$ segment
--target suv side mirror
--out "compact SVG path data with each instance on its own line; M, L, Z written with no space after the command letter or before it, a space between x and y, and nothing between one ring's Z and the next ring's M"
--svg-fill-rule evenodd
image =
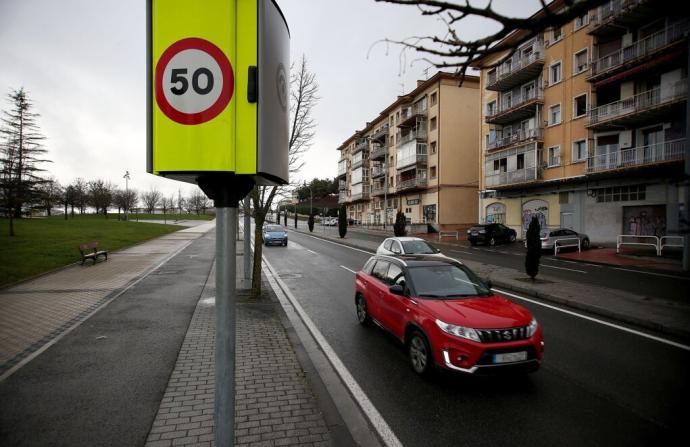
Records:
M401 284L396 284L389 287L389 292L394 295L403 296L404 296L404 288Z

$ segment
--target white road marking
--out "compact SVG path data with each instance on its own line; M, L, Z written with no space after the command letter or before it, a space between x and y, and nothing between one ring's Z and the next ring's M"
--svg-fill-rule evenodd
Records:
M340 267L354 274L356 274L356 272L350 269L349 268L342 265L340 265Z
M465 254L474 255L475 253L465 251L455 250L447 250L454 253L461 253Z
M371 251L367 251L342 244L325 239L305 234L302 235L309 237L310 237L315 239L343 247L356 251L371 255L375 254L375 252Z
M545 264L540 264L541 267L553 268L556 269L570 271L586 274L588 272L581 270L573 269L562 267L553 266Z
M638 331L614 324L598 319L550 305L495 288L491 288L496 292L541 306L594 322L636 335L656 341L688 351L690 351L690 346L685 345Z
M402 447L402 444L356 381L299 303L285 283L281 280L269 262L264 256L263 261L267 268L266 274L269 282L281 302L287 300L292 306L316 341L351 394L365 414L383 442L388 447Z
M308 249L306 249L307 251L311 253L317 255L315 254L319 254L318 253L312 250Z
M672 278L686 281L690 281L690 278L686 277L679 276L659 273L629 269L621 268L614 267L613 269L617 270L637 273L658 276Z

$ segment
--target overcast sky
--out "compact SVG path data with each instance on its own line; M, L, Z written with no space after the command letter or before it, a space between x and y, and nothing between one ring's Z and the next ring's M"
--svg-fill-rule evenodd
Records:
M186 184L156 177L146 173L145 69L145 0L0 0L0 110L9 108L4 96L12 90L24 87L34 102L51 164L46 168L64 185L79 177L86 179L105 178L124 188L123 174L128 170L131 175L130 186L141 191L156 187L167 195L176 194L179 187L186 196L193 188ZM318 125L314 145L305 158L306 163L298 179L334 177L337 170L338 146L356 130L360 129L404 91L409 93L417 79L424 79L429 65L412 54L402 55L400 49L380 42L384 38L398 39L441 31L444 27L436 18L423 18L415 7L376 3L372 0L278 0L290 27L292 60L306 55L311 69L317 76L321 100L313 113ZM494 7L503 13L519 16L529 16L538 8L538 0L497 0ZM495 29L496 24L474 20L465 22L461 31L463 37L480 37ZM429 68L428 77L436 71Z

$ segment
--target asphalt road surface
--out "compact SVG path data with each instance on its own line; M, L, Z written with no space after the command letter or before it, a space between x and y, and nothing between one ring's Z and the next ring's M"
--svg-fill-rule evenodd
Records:
M407 446L430 445L518 445L541 446L566 445L667 445L675 434L680 433L686 418L685 405L690 395L687 379L690 375L690 351L523 300L513 299L531 310L544 328L546 353L545 361L539 371L528 376L483 378L444 373L429 381L414 375L401 344L380 329L359 327L354 310L354 271L361 268L370 254L292 231L288 247L264 247L264 254L403 444Z

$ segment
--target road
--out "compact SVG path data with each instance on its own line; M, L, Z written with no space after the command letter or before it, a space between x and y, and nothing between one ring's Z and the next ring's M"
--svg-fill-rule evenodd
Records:
M690 372L690 352L676 347L526 301L520 302L533 312L545 329L546 359L540 371L526 377L481 378L442 373L432 382L417 377L408 365L405 352L398 342L378 328L362 328L357 323L354 310L354 274L369 257L367 253L292 231L289 246L264 248L264 254L402 443L407 446L428 445L645 445L670 443L671 436L684 425L684 406L690 394L686 379Z
M628 267L619 267L593 264L556 258L545 251L540 262L540 272L556 278L571 281L585 281L590 284L621 290L656 299L677 300L684 295L688 299L688 290L690 290L690 277ZM479 246L473 247L461 237L460 241L446 241L434 244L447 255L458 259L485 263L524 271L525 249L520 242L493 247ZM357 238L379 243L387 236L361 232L357 232ZM337 234L337 227L325 227L318 225L314 229L314 234L327 234L332 236ZM293 223L288 219L288 228L293 228ZM300 222L300 228L306 228L305 222Z

